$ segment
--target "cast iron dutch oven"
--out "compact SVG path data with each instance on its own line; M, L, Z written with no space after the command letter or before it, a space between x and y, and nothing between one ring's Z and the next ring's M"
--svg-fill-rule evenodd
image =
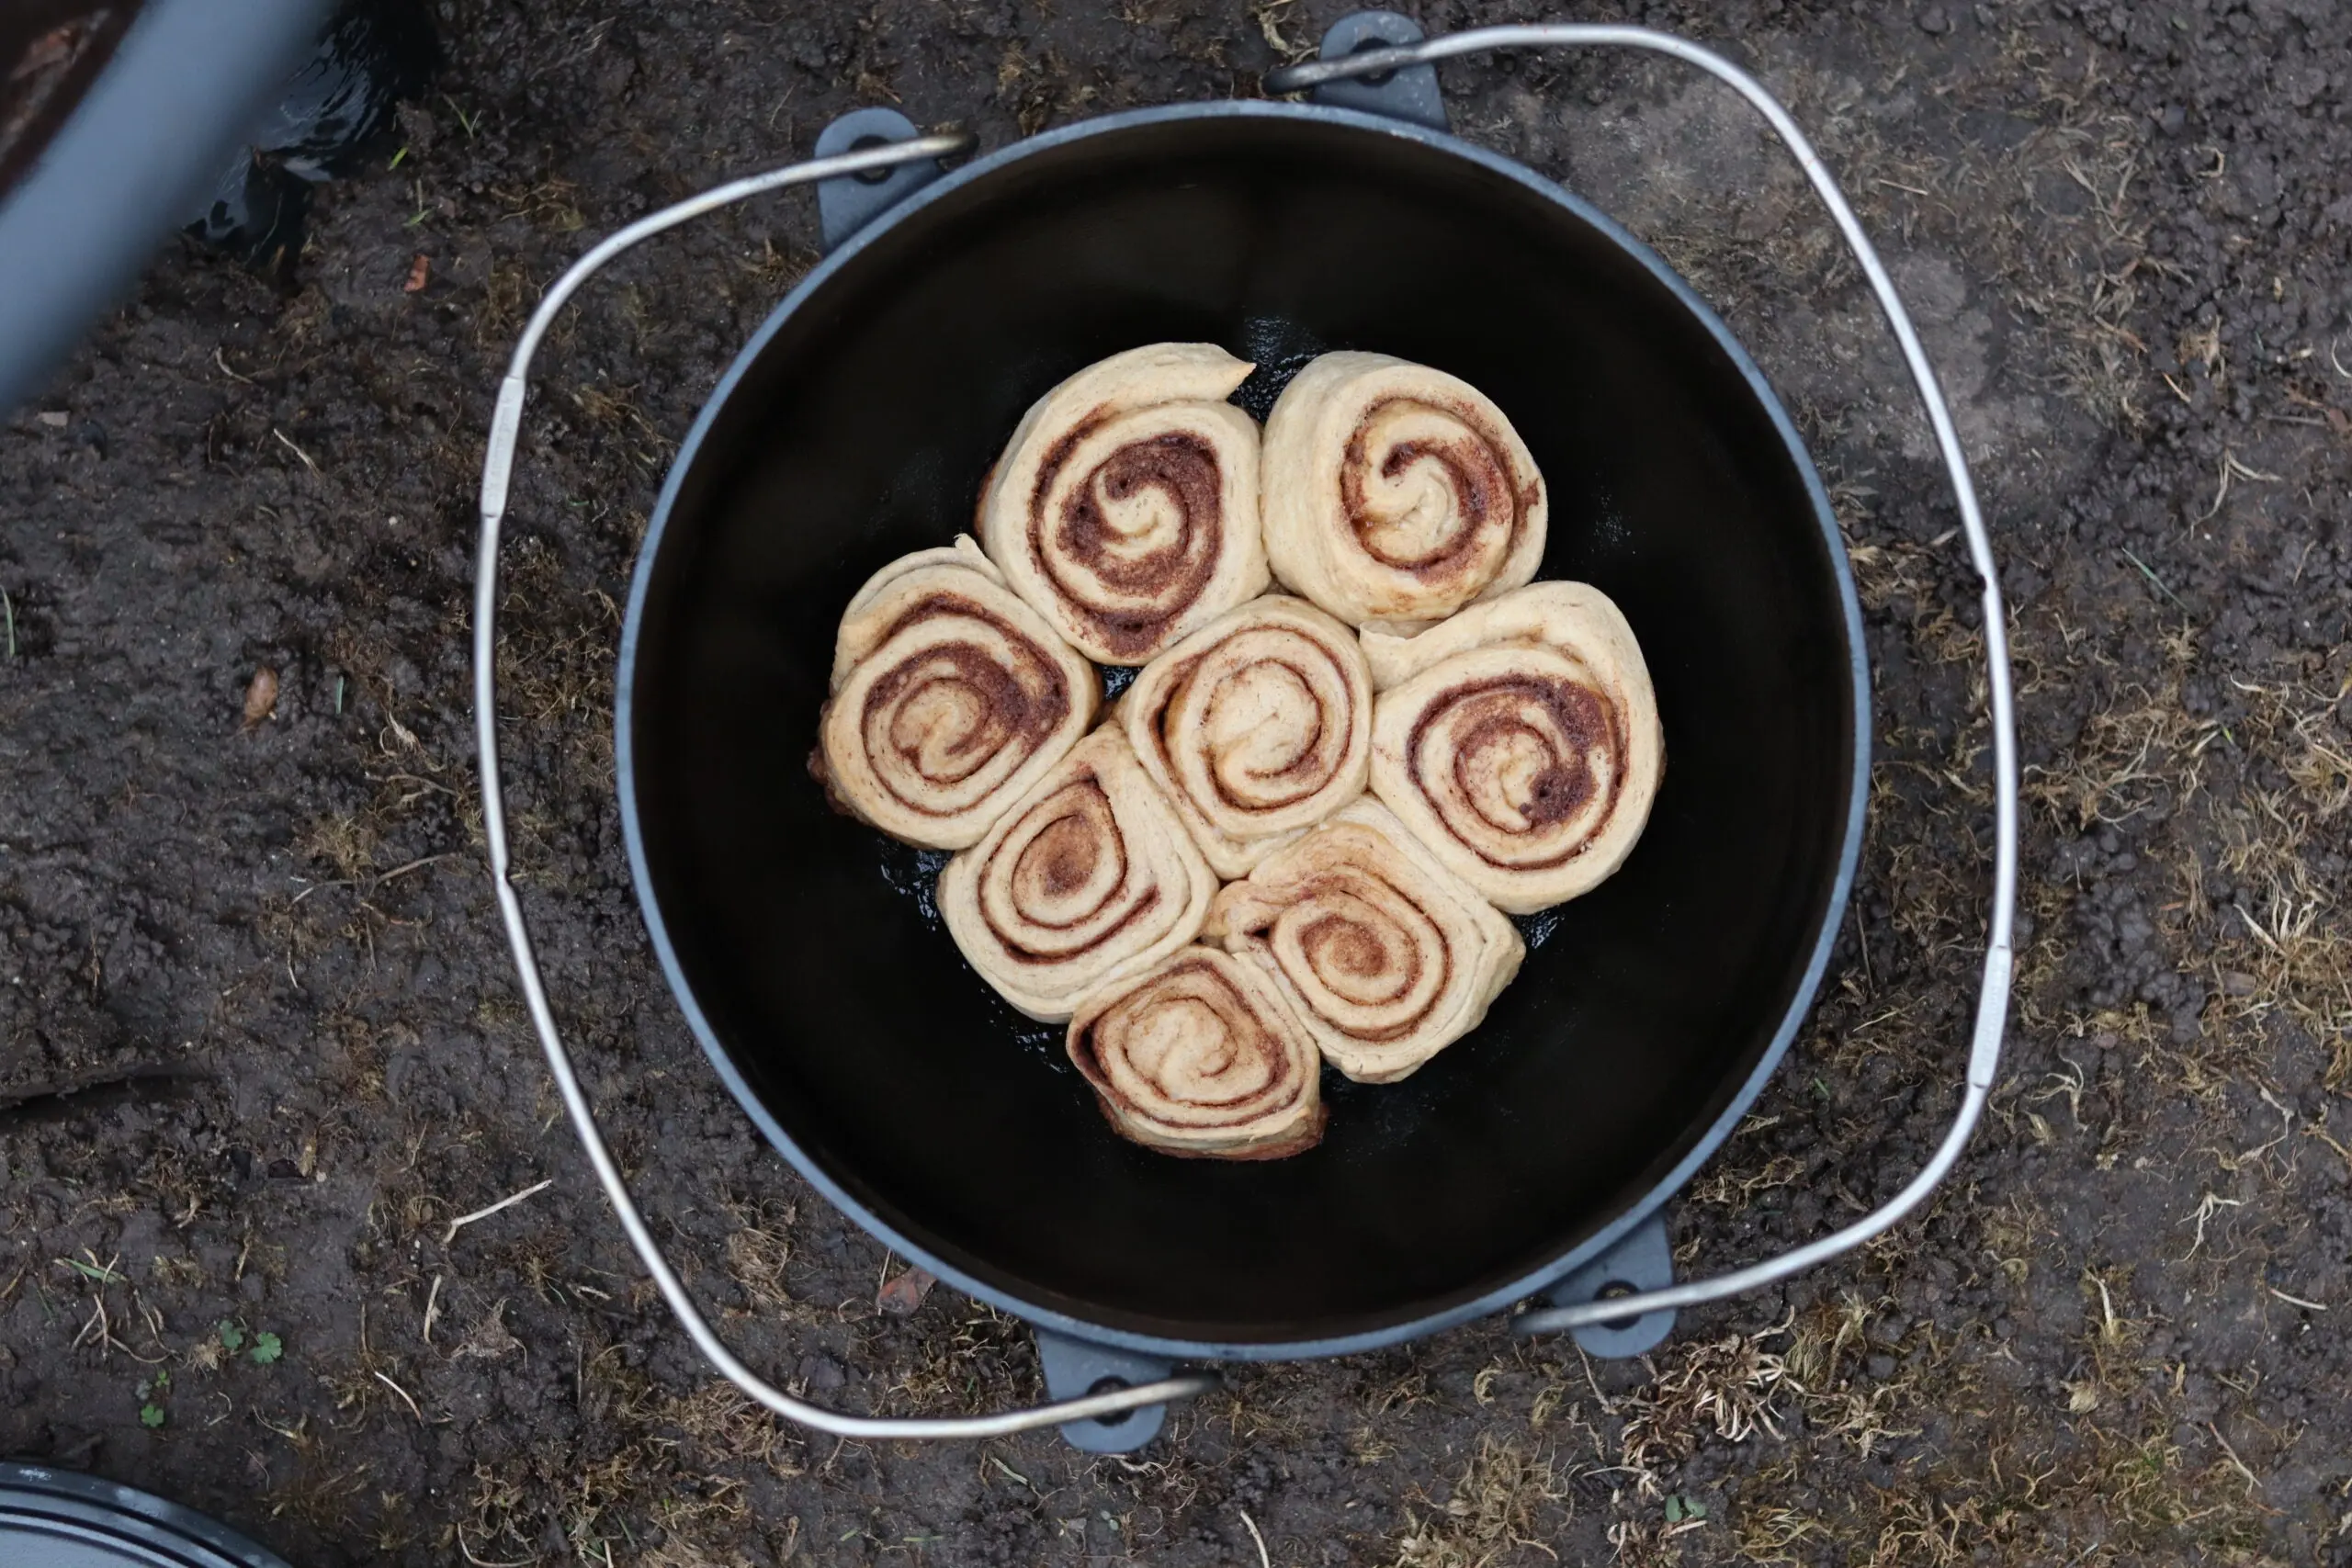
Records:
M182 1506L135 1489L85 1474L29 1464L0 1462L0 1563L8 1568L288 1568L283 1561L253 1542Z
M1661 1209L1735 1125L1789 1047L1819 982L1856 866L1869 768L1868 683L1853 581L1823 488L1785 412L1725 326L1655 253L1555 183L1442 131L1434 71L1395 54L1385 86L1351 84L1318 103L1217 102L1112 115L1029 139L943 175L903 118L872 110L836 124L818 150L876 161L862 185L837 160L731 186L616 234L549 295L503 390L485 486L478 684L493 862L528 996L576 1122L640 1252L707 1354L778 1411L836 1430L946 1436L1120 1412L1143 1392L986 1421L859 1424L769 1389L720 1348L655 1247L601 1145L548 1011L504 862L491 662L496 542L528 358L545 321L601 261L655 231L748 191L819 175L831 253L774 312L724 378L678 454L642 547L619 656L617 778L631 867L658 957L714 1068L775 1146L861 1226L960 1289L1037 1325L1054 1395L1138 1383L1161 1399L1201 1386L1162 1380L1175 1362L1321 1357L1402 1342L1537 1295L1586 1303L1615 1281L1647 1292L1671 1278ZM979 481L1028 403L1071 371L1120 349L1159 340L1213 341L1261 364L1247 401L1325 349L1376 349L1451 370L1496 398L1539 460L1555 499L1544 576L1595 582L1624 609L1650 661L1670 761L1645 836L1622 872L1591 895L1523 922L1530 955L1481 1028L1403 1084L1367 1089L1331 1077L1329 1134L1312 1154L1262 1165L1168 1159L1115 1137L1046 1029L1013 1015L962 962L927 898L938 862L831 812L807 772L841 606L877 566L969 527ZM1340 24L1324 53L1420 38L1402 18L1373 15ZM1158 1427L1158 1411L1064 1427L1089 1447L1126 1448ZM1597 1328L1598 1348L1643 1349L1667 1329L1670 1310ZM1999 987L1970 1077L1989 1082L2007 976ZM1909 1199L1939 1178L1983 1096L1973 1088L1951 1143ZM1948 444L1974 545L1983 539L1956 447ZM1995 955L2007 954L2005 883L1996 897ZM1987 629L2001 626L1986 553Z

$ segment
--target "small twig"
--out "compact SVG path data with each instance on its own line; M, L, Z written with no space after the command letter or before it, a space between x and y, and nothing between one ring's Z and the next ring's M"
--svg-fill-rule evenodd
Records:
M2278 1299L2302 1309L2323 1312L2329 1310L2325 1304L2291 1295L2266 1284L2266 1289Z
M2209 521L2220 512L2228 495L2232 476L2232 468L2226 457L2220 473L2216 496L2208 510L2198 518L2197 522L2201 523Z
M216 346L214 360L220 370L232 380L250 386L258 385L254 379L236 371L226 363L222 347Z
M426 1345L430 1346L432 1331L438 1315L437 1299L443 1281L443 1277L437 1273L433 1279L424 1314L423 1338Z
M532 1186L510 1195L480 1210L460 1216L450 1222L444 1235L444 1247L453 1242L458 1231L465 1226L491 1216L533 1196L552 1185L552 1179L546 1179Z
M17 648L16 627L13 612L13 602L4 589L0 589L0 615L5 615L6 626L6 656L11 661L17 658Z
M2276 953L2285 957L2283 946L2270 932L2264 929L2242 905L2232 905L2253 934Z
M371 1373L393 1392L405 1403L421 1425L424 1424L424 1419L415 1401L403 1388L383 1372L378 1371Z
M2245 1463L2226 1439L2220 1434L2216 1426L2209 1421L2207 1425L2209 1432L2215 1438L2229 1463L2245 1479L2250 1498L2261 1489L2258 1478Z
M2235 457L2234 454L2225 450L2214 501L2205 513L2196 520L2200 523L2209 521L2220 512L2227 497L2233 477L2257 482L2277 482L2282 476L2255 470Z
M294 453L314 475L322 474L319 466L307 453L282 432L273 426L272 434L277 440Z
M1248 1530L1255 1545L1261 1568L1271 1568L1271 1560L1262 1537L1257 1526L1246 1509L1238 1510L1241 1519Z
M475 1556L466 1540L464 1526L459 1525L455 1532L464 1557L476 1568L529 1568L539 1560L536 1557L531 1559L492 1561Z
M371 877L327 879L310 884L290 903L299 904L313 893L325 888L340 886L354 886L368 882L374 888L429 865L458 857L457 852L449 852L422 857Z

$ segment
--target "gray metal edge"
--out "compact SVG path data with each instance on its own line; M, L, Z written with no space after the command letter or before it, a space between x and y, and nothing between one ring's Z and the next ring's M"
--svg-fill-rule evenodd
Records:
M316 45L315 27L328 13L327 0L151 0L63 128L0 206L0 415L39 393L95 319L128 292L162 242L185 220L190 204L220 172L266 105ZM210 137L189 133L204 125L220 127Z

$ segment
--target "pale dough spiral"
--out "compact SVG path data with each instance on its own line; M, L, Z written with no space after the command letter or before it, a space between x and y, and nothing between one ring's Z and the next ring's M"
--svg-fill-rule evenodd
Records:
M1261 489L1266 553L1275 580L1351 625L1415 631L1532 579L1546 544L1547 502L1544 481L1527 447L1496 404L1464 381L1432 368L1379 354L1341 351L1316 358L1285 388L1272 411L1264 432Z
M1105 727L1088 737L1018 800L978 843L952 858L941 872L936 899L951 935L972 966L1017 1009L1039 1021L1067 1021L1088 992L1116 976L1143 967L1193 941L1217 884L1207 863L1116 728Z
M1259 428L1247 413L1225 400L1254 367L1210 344L1161 344L1119 354L1079 372L1049 391L1026 412L985 486L979 511L980 542L1014 589L1069 642L1094 660L1119 665L1144 664L1190 631L1264 590L1269 582L1259 517Z
M1363 640L1376 689L1371 789L1438 858L1492 903L1510 913L1529 913L1588 892L1621 865L1646 823L1664 765L1662 734L1652 684L1632 629L1612 602L1589 584L1544 581L1467 611L1409 639L1366 632Z
M1246 880L1227 885L1214 902L1203 935L1250 960L1275 980L1327 1061L1357 1082L1384 1083L1404 1078L1478 1024L1520 968L1525 945L1511 922L1445 867L1376 800L1362 799L1261 864Z
M961 849L976 842L1016 798L1074 747L1093 723L1101 700L1100 676L1013 593L968 536L950 547L916 552L883 567L853 597L838 630L829 700L820 717L819 750L811 763L837 806L900 840L934 848Z
M1251 966L1216 948L1191 945L1141 971L1111 982L1090 996L1071 1021L1066 1042L1070 1059L1093 1088L1105 1115L1119 1133L1137 1143L1175 1155L1250 1160L1285 1157L1318 1144L1329 1114L1320 1098L1319 1062L1315 1047L1273 985Z
M1227 878L1245 874L1269 854L1363 793L1368 774L1373 697L1369 672L1358 640L1349 629L1303 600L1271 594L1240 606L1195 631L1144 669L1114 709L1144 767L1167 794L1216 874Z

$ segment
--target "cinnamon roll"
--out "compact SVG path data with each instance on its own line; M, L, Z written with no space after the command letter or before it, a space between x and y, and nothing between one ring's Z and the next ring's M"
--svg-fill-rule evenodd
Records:
M1519 589L1408 639L1367 630L1363 638L1376 690L1370 788L1437 857L1493 904L1512 914L1532 912L1586 893L1618 869L1642 832L1663 772L1663 739L1652 684L1633 631L1611 599L1588 584L1546 581Z
M947 928L967 962L1015 1008L1039 1021L1065 1021L1089 992L1116 976L1145 967L1194 940L1217 885L1211 869L1116 728L1107 726L1088 737L1023 794L977 844L950 859L938 878L937 901Z
M1102 663L1139 666L1220 613L1262 592L1269 581L1259 521L1259 430L1248 413L1224 400L1255 367L1212 344L1162 343L1119 354L1080 371L1049 391L1027 412L985 487L979 511L980 542L1013 587L1074 647Z
M1341 351L1316 358L1285 388L1271 412L1263 436L1262 482L1265 549L1275 579L1349 624L1410 632L1532 580L1544 549L1547 512L1546 490L1531 453L1497 406L1469 384L1443 372L1384 355Z
M1075 746L1093 723L1102 698L1099 674L1014 594L968 536L950 547L914 552L882 568L853 597L838 630L831 688L811 766L839 807L908 842L957 850L976 843L1013 801Z
M1352 1080L1383 1084L1403 1078L1477 1025L1521 965L1525 945L1511 922L1447 869L1378 801L1361 799L1218 894L1203 934L1250 961L1277 984L1326 1060Z
M1148 1146L1181 1156L1250 1160L1283 1157L1312 1148L1322 1137L1329 1111L1321 1100L1317 1054L1295 1015L1265 975L1217 948L1192 946L1095 990L1072 1017L1067 1038L1069 1057L1094 1089L1106 1117L1122 1135Z
M1371 679L1360 645L1349 629L1301 599L1269 594L1229 612L1187 637L1144 669L1114 709L1144 767L1170 800L1216 873L1237 877L1363 791L1368 774L1372 707Z

